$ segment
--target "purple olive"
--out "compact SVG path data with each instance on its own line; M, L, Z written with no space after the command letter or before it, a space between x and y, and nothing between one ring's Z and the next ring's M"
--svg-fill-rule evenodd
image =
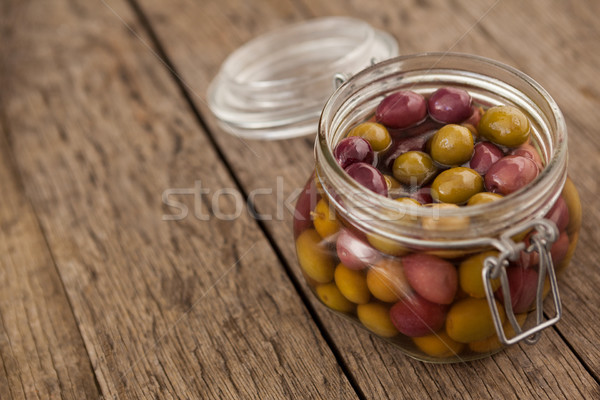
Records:
M347 268L355 270L361 270L369 265L373 265L377 263L381 257L380 253L372 247L364 242L354 235L347 229L342 229L338 236L336 243L337 254L342 264L344 264Z
M459 123L470 117L471 113L471 96L465 90L449 87L444 87L435 91L430 97L428 101L428 108L430 117L437 121L448 124Z
M417 124L425 119L427 111L426 101L423 96L412 91L400 91L390 95L383 99L376 109L376 120L389 128L407 128Z
M513 155L517 155L532 159L537 165L540 170L543 168L543 165L541 157L538 151L529 143L525 143L514 149L508 154Z
M432 186L428 185L422 187L415 191L416 192L411 193L409 197L421 203L422 204L429 204L433 202L433 199L431 193L431 187Z
M545 217L546 218L552 220L556 224L558 228L561 232L565 230L569 222L569 211L566 202L561 195L557 200L552 208Z
M361 137L355 136L351 136L340 141L334 149L334 156L343 169L354 163L361 162L372 164L374 159L374 152L369 142Z
M532 182L537 176L539 171L535 162L528 158L522 156L510 155L502 158L492 165L487 172L485 179L485 185L488 191L505 195L512 193Z
M471 106L471 112L469 117L464 121L463 120L463 124L467 124L471 125L474 129L478 126L480 120L483 113L483 109L480 107L475 106Z
M515 314L522 313L528 311L536 297L538 280L538 273L535 269L515 267L510 267L506 269L509 285L512 308ZM504 302L504 298L502 288L496 290L496 298L502 303Z
M360 184L366 187L374 192L384 196L388 196L388 190L386 181L381 172L371 165L361 162L352 164L344 170L355 180Z
M552 246L550 251L553 262L555 266L562 261L563 261L567 254L570 245L569 238L566 232L562 232L556 242Z
M434 303L427 300L416 294L403 298L390 308L390 317L395 327L403 334L411 337L422 336L437 332L443 327L447 312L449 306Z
M473 155L469 163L468 167L475 170L477 172L482 176L486 174L491 166L503 157L503 153L502 150L491 142L480 142L475 145Z
M316 204L320 200L320 196L316 187L313 176L311 176L300 194L296 203L293 227L295 237L299 236L305 230L312 226L312 219L310 215L311 211L315 209Z

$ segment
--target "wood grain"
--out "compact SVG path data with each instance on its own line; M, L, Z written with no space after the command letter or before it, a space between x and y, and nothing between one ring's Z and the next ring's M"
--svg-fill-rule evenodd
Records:
M540 9L553 9L549 2L537 1L535 6L522 7L519 1L483 2L411 2L307 1L286 3L257 2L252 9L236 7L239 3L231 1L208 1L198 4L183 0L175 1L172 8L166 9L158 0L140 0L140 5L183 81L197 95L191 97L211 128L215 139L248 194L255 188L275 186L279 176L283 180L286 195L301 186L312 168L312 139L303 139L281 142L241 142L225 135L216 126L203 101L203 95L207 85L228 53L248 39L277 26L315 16L343 14L364 18L376 26L391 32L399 39L401 52L444 51L450 49L487 55L511 63L512 51L504 48L504 44L521 47L530 64L539 65L540 75L547 76L548 72L543 72L548 51L561 52L560 44L550 41L545 52L527 51L543 41L551 23L545 20L537 23ZM443 366L427 365L410 360L394 349L326 312L316 303L315 308L322 322L326 326L349 369L367 397L419 397L426 393L433 397L474 398L584 398L597 397L600 392L594 377L597 373L593 357L596 350L584 348L586 344L598 342L596 319L587 314L598 304L597 291L589 290L577 295L566 288L565 307L574 317L569 317L558 327L570 343L581 343L575 355L555 330L546 332L542 341L534 347L518 346L486 360L464 365ZM598 170L597 147L582 145L576 151L586 151L585 166L571 163L571 172L577 183L584 186L581 191L584 201L592 202L596 191L590 171ZM288 263L295 267L294 249L291 242L290 215L286 214L286 221L266 221L265 225ZM552 64L554 75L564 77L558 87L570 90L571 63L566 55L559 55L559 60ZM590 29L588 24L580 23L580 2L562 12L574 12L561 20L571 30ZM575 116L590 129L597 125L593 115L569 114L581 106L581 98L563 110L570 122ZM582 242L578 253L590 258L597 254L597 247L589 237ZM272 214L278 205L273 197L263 197L257 207L262 213ZM565 276L566 281L579 274L582 256L577 256L574 269ZM591 96L598 90L588 70L586 93ZM590 212L584 231L599 223L596 212ZM589 269L574 282L587 278L596 283L599 278ZM513 28L515 13L519 15L518 24L526 33ZM589 321L579 325L573 320L579 314ZM586 138L575 133L571 142L579 140L586 144ZM222 39L222 27L228 30L227 40ZM580 46L594 46L589 39ZM584 305L577 296L586 296ZM584 357L584 366L577 357ZM582 52L594 50L583 47ZM562 30L555 27L556 35Z
M264 236L245 211L233 221L216 217L220 213L234 213L235 185L179 93L167 70L156 58L128 5L121 2L78 2L10 1L3 6L17 10L9 28L4 27L2 58L6 61L0 83L12 149L27 193L39 218L75 315L104 398L356 398L355 393ZM168 188L194 188L196 180L211 191L200 198L185 194L171 197L188 207L189 215L181 221L165 221L161 218L178 212L162 203L162 194ZM220 188L232 188L230 196L213 196ZM40 316L40 329L48 326L47 317ZM25 381L45 376L36 370Z
M91 365L68 300L35 215L23 191L6 138L5 127L0 124L0 191L2 198L0 205L0 399L91 399L99 397Z

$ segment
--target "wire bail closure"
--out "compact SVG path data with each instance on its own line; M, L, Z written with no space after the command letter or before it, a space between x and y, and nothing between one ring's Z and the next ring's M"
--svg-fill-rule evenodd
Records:
M499 256L485 258L482 274L486 295L498 337L501 343L505 345L511 345L524 340L529 344L535 344L540 338L540 332L544 329L557 323L561 318L562 310L555 271L550 252L552 244L557 240L559 233L555 223L547 219L536 219L516 226L503 233L499 240L493 240L493 244L500 252ZM513 309L506 269L510 261L517 261L521 251L529 253L537 251L540 257L539 262L536 302L536 324L524 332L516 319ZM500 278L504 302L505 313L516 334L513 338L507 338L496 302L494 298L494 291L492 287L492 280ZM555 316L544 321L543 308L543 294L546 275L548 274L555 312ZM531 244L527 247L524 242L516 242L511 239L515 235L523 232L529 229L535 229L536 233L532 235L530 240Z

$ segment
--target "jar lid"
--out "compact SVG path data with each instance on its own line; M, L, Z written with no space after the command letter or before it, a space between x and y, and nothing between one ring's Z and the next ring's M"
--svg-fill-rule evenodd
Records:
M231 54L222 65L220 71L208 87L208 105L226 132L240 137L269 140L291 138L316 133L320 114L325 103L334 90L334 77L338 74L354 74L374 63L396 56L398 52L398 44L391 35L375 29L364 21L346 17L325 17L306 21L269 32L248 42Z

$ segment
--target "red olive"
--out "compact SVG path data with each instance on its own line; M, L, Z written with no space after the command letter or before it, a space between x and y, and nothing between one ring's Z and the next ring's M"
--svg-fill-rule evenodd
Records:
M390 310L390 317L395 327L403 334L411 337L422 336L437 332L443 327L447 312L448 306L430 302L417 294L414 294L410 296L402 299L395 304Z
M532 182L537 176L539 171L535 162L528 158L522 156L510 155L502 158L492 165L487 172L485 179L485 185L488 191L505 195L512 193Z
M404 90L392 94L383 99L376 109L376 120L389 128L407 128L417 124L425 119L427 111L426 101L423 96L412 91Z

